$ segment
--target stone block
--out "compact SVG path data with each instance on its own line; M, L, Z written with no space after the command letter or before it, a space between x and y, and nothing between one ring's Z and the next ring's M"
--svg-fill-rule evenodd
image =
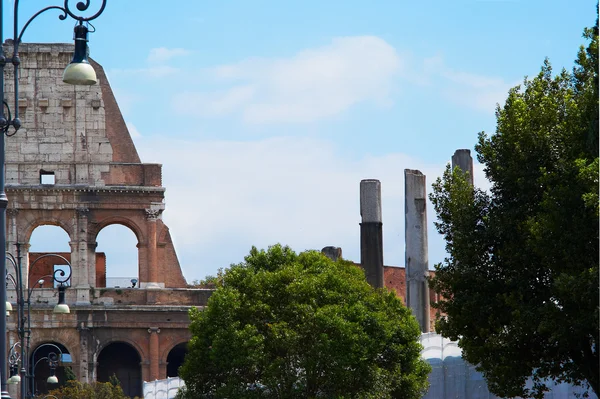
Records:
M59 153L55 153L51 154L48 154L48 161L51 162L60 162L62 159L63 155Z
M61 145L61 152L62 154L73 153L74 149L74 144L71 142L63 142Z
M39 145L39 151L40 153L51 154L60 154L62 151L62 144L56 143L49 144L47 143L43 143Z
M365 179L360 182L360 211L363 223L374 222L382 222L381 199L381 185L379 180L371 179Z
M38 154L39 152L39 148L37 143L24 143L21 145L20 152L23 154Z

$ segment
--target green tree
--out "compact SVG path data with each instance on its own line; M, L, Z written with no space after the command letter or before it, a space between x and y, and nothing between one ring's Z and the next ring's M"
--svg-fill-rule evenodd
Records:
M541 397L547 380L588 385L599 395L599 291L598 242L598 20L595 27L584 31L584 37L591 41L587 48L581 47L572 74L564 70L553 77L550 63L546 60L539 75L510 90L504 108L497 107L497 131L492 137L480 132L476 150L492 188L488 193L470 186L462 172L448 167L442 178L436 181L431 198L438 216L437 228L445 238L448 257L438 266L430 285L445 298L437 307L446 315L436 324L440 334L458 341L465 358L483 372L492 391L499 396ZM532 389L525 389L524 384L531 375L535 384Z
M101 382L95 382L91 384L70 380L65 386L51 391L46 395L39 396L44 399L46 396L55 397L59 399L129 399L129 396L125 395L120 385L116 385L110 382L103 383Z
M274 245L266 251L253 248L243 263L233 266L225 272L222 283L211 296L207 306L203 311L192 309L190 314L192 338L180 374L186 383L186 390L180 392L179 398L404 398L420 398L426 387L430 366L420 358L419 326L410 312L393 293L373 289L366 281L362 270L349 262L341 260L334 262L314 250L296 254L288 247Z

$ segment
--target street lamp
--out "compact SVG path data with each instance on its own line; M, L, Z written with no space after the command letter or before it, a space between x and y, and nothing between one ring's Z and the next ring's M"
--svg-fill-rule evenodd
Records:
M55 374L56 370L59 365L59 359L62 359L63 352L59 347L53 344L49 343L45 343L45 344L38 346L34 351L31 359L36 362L31 366L31 383L30 385L31 393L29 397L33 397L33 393L35 392L35 370L37 366L42 360L46 360L50 368L50 375L46 381L49 384L56 384L59 382L57 377ZM51 347L57 350L61 357L54 352L49 352L48 355L41 358L36 361L35 360L35 356L38 350L45 347Z
M7 384L17 384L21 382L21 378L19 374L19 362L21 359L21 355L16 349L17 346L21 346L20 340L11 346L9 353L9 364L10 376L8 380L7 379Z
M18 370L18 362L21 361L21 368L20 372L26 383L21 387L21 398L26 398L26 390L33 387L33 383L28 384L28 380L33 378L33 369L29 375L26 366L29 360L31 328L31 298L35 289L42 286L45 282L44 278L51 278L53 282L58 283L59 296L57 304L52 312L59 314L65 314L71 312L65 301L65 292L72 275L72 267L69 261L61 255L55 254L44 254L38 257L30 264L28 279L24 282L23 278L20 248L17 246L17 258L8 252L5 257L13 267L15 275L7 273L6 278L14 285L17 299L17 329L19 341L10 348L9 360L11 375L7 384L18 383L22 378L13 371ZM49 258L58 258L67 269L55 269L52 274L42 276L33 284L28 283L40 261ZM19 356L13 355L17 344L21 347ZM32 397L32 390L27 397ZM48 383L53 383L54 379Z
M36 17L45 12L53 9L61 12L58 19L65 20L69 16L77 22L74 33L76 50L72 63L68 65L63 76L63 81L72 84L95 84L97 80L90 75L90 68L78 66L87 62L87 38L89 21L96 19L104 10L107 0L102 0L99 10L87 18L74 13L69 6L69 0L64 0L64 6L51 6L43 8L32 16L24 25L20 32L18 26L18 14L19 0L13 0L14 4L13 19L13 55L7 59L3 46L0 50L0 99L4 105L0 104L0 131L9 136L14 135L21 126L21 121L18 115L18 88L19 78L18 69L20 61L18 50L24 32L29 25ZM6 312L6 211L8 204L8 200L5 190L5 141L3 137L0 141L0 252L0 304L0 314L4 316ZM7 359L6 352L6 339L7 329L5 317L0 317L0 399L10 399L6 384ZM15 69L14 78L14 119L11 115L10 109L4 98L4 69L7 63L12 63ZM3 6L3 1L0 0L0 47L3 42L3 25L4 21ZM76 12L84 12L88 10L91 0L76 2ZM8 119L5 113L4 106L8 107ZM9 134L9 130L12 125L14 131ZM81 53L85 47L85 54Z

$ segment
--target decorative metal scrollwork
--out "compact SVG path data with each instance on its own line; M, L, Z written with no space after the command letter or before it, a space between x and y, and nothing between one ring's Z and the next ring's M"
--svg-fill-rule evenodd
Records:
M92 20L96 18L101 15L104 10L106 6L107 0L103 0L99 10L94 14L88 17L85 17L74 14L71 10L69 6L69 0L65 0L64 5L64 12L65 12L74 19L75 19L81 22L87 22ZM91 0L84 1L77 1L76 7L79 12L83 12L87 11L91 4ZM58 17L64 20L67 16L60 16Z

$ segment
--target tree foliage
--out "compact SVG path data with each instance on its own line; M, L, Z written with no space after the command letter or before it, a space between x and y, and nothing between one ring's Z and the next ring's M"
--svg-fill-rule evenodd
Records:
M595 27L584 31L584 37L590 41L587 48L581 47L572 74L564 70L555 76L547 59L537 76L510 90L505 105L497 108L497 131L492 137L480 132L476 150L492 188L488 193L470 186L462 172L448 167L442 178L436 181L431 199L438 215L437 229L444 235L449 257L437 267L431 286L445 298L437 307L447 315L437 323L437 328L445 336L458 341L467 360L482 370L492 391L499 396L541 397L548 379L587 385L599 394L599 345L598 185L598 20ZM525 389L524 384L531 375L535 384L532 389Z
M179 398L408 398L418 398L425 391L430 366L420 358L419 326L410 312L393 293L374 289L366 282L363 271L348 261L339 260L335 263L315 250L296 254L288 247L274 245L266 251L253 248L243 263L233 266L224 273L222 283L213 294L204 310L192 309L190 316L192 337L180 375L186 383L186 390L180 392Z
M117 379L117 383L105 382L107 383L95 382L91 384L70 380L65 386L51 391L46 395L41 396L40 398L53 397L60 399L129 399L129 396L125 395Z

